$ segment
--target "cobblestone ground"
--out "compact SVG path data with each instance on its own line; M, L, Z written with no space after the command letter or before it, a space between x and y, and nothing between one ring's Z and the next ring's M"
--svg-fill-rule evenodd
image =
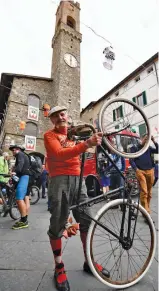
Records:
M56 290L52 279L53 277L53 267L54 269L52 254L51 250L50 250L48 238L46 233L48 228L50 214L47 211L47 207L46 200L41 199L38 204L31 207L31 211L29 219L30 224L28 229L13 231L11 228L13 222L9 216L5 218L0 217L0 291L47 291ZM113 290L97 281L93 276L85 274L82 270L83 260L83 255L81 243L78 235L68 240L64 240L63 249L63 258L66 267L69 280L72 291L103 291L108 291ZM157 258L158 258L157 249L154 261L149 271L143 279L136 285L126 290L141 291L157 291L157 271L158 267ZM158 194L157 187L153 188L153 197L151 206L152 210L152 217L155 222L155 227L158 235L157 215L158 209L158 202L157 198Z

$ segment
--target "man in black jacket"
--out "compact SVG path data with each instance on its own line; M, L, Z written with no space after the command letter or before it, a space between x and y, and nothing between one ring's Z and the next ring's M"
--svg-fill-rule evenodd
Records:
M30 162L28 156L23 152L24 150L25 149L20 146L16 145L14 145L9 148L12 152L15 157L15 165L13 170L12 175L15 175L19 177L19 181L16 188L16 199L17 205L21 215L21 219L13 225L12 229L19 229L26 228L28 227L27 212L27 207L24 199L26 194L27 194L27 191L29 179L29 174Z

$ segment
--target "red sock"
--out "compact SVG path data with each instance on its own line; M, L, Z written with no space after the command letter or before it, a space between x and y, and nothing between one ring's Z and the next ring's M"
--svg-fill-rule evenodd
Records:
M80 232L80 237L82 242L83 248L85 259L86 263L87 262L86 251L86 246L87 232Z
M61 248L62 250L62 242L61 238L54 240L50 238L50 242L52 250L54 255L55 263L55 272L58 273L63 272L65 271L63 262L62 261L61 254L62 256ZM60 273L57 277L57 282L60 283L61 283L67 280L67 277L65 273L61 274Z

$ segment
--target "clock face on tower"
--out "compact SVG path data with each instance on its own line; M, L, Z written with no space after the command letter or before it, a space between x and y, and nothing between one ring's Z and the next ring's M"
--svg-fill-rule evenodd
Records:
M68 66L73 67L71 68L76 68L78 64L77 60L72 54L66 53L64 56L64 60Z

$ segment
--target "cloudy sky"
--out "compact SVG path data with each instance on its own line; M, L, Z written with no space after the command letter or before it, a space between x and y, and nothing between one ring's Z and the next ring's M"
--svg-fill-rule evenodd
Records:
M81 32L83 35L83 41L81 45L81 108L83 108L92 101L97 100L132 71L158 51L158 29L157 16L158 0L152 0L80 0L81 8ZM52 53L51 44L51 40L54 33L55 14L59 0L0 0L0 34L1 38L0 45L0 74L4 72L43 76L44 77L50 77ZM104 57L103 49L110 44L93 34L84 24L90 26L99 34L104 37L112 43L116 56L113 71L106 70L103 66Z

